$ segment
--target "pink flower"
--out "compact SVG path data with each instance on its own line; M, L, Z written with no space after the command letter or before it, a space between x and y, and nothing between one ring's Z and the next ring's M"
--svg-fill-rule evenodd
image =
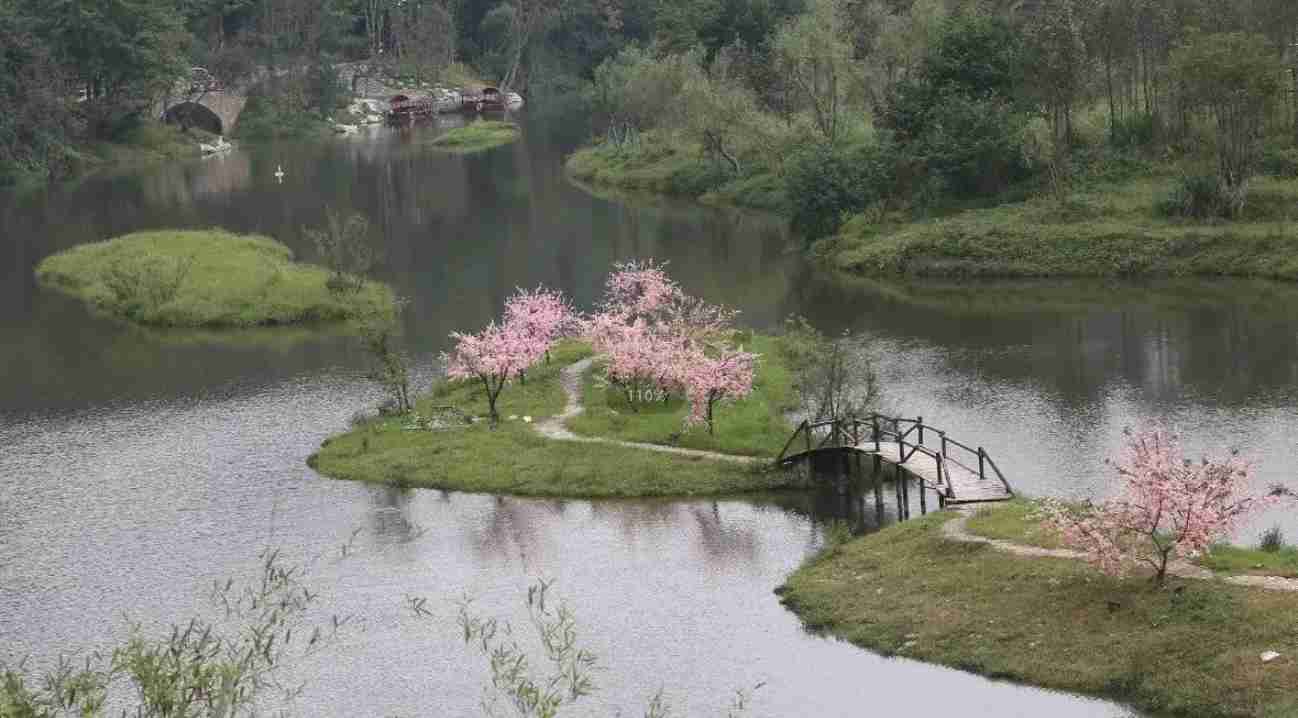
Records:
M1046 505L1047 524L1056 530L1067 544L1085 553L1093 564L1110 575L1123 575L1140 563L1154 568L1157 582L1162 583L1170 559L1193 558L1209 550L1213 543L1231 534L1245 516L1275 499L1269 497L1257 498L1248 496L1251 465L1234 454L1218 460L1204 459L1197 463L1185 460L1175 436L1162 430L1128 435L1128 442L1116 467L1120 485L1117 496L1100 504L1075 509L1053 501Z

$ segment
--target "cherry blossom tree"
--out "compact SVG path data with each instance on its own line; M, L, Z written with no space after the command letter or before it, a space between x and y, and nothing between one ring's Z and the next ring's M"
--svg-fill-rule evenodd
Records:
M504 324L527 335L529 339L544 347L543 353L548 364L550 358L549 354L555 343L569 334L576 325L576 313L567 298L560 292L539 286L533 290L518 289L515 295L506 302L504 313Z
M685 391L691 405L688 421L695 424L706 423L710 435L714 433L714 406L722 400L732 401L747 396L753 390L754 366L757 355L738 349L726 349L714 358L698 352L687 358L682 367Z
M1077 507L1054 501L1046 502L1046 524L1058 532L1066 544L1084 552L1091 563L1109 575L1122 576L1141 564L1154 570L1154 582L1163 585L1170 560L1195 557L1209 550L1214 542L1229 535L1245 516L1273 500L1273 496L1248 497L1251 465L1233 453L1223 459L1203 459L1197 463L1185 459L1176 437L1163 430L1134 434L1128 430L1127 443L1120 461L1114 463L1121 486L1116 496L1104 502Z
M602 312L621 315L628 321L639 319L656 319L659 312L683 294L682 289L666 274L665 265L650 259L614 264L614 270L606 280L606 294Z
M493 322L477 334L452 333L451 338L457 342L452 352L443 356L447 369L447 377L453 380L481 381L487 396L492 427L498 424L497 400L505 385L538 361L544 353L544 345L516 324L498 324Z

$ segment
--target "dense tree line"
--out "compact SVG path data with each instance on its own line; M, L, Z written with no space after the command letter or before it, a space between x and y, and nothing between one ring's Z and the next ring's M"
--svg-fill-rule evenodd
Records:
M890 203L924 204L941 197L991 197L1029 179L1064 184L1100 149L1149 157L1216 155L1206 204L1187 188L1185 213L1233 215L1243 206L1248 177L1258 169L1264 134L1287 146L1298 136L1298 97L1291 93L1298 38L1298 4L1288 0L807 0L803 8L774 8L762 30L713 34L707 22L666 22L676 16L660 13L653 37L607 61L595 72L590 97L608 129L608 140L633 152L644 132L656 133L653 143L695 144L717 169L701 182L712 187L767 171L785 191L796 226L811 237L832 233L845 216Z

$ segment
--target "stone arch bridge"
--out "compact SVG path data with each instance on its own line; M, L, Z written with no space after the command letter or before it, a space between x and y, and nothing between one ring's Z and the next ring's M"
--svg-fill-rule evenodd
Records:
M246 87L224 86L202 68L193 68L189 77L180 80L159 102L156 108L156 116L170 124L180 124L183 128L196 127L218 135L223 135L232 131L248 100Z

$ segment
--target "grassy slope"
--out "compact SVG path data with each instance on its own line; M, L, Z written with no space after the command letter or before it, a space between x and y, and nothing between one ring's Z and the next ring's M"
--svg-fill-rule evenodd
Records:
M570 175L581 182L633 192L643 192L696 199L709 203L780 212L787 210L783 186L778 177L763 170L729 181L717 176L710 162L703 158L698 147L660 140L654 132L644 134L641 150L635 151L620 151L606 144L581 149L568 158L566 167Z
M1030 499L1018 498L1012 501L982 509L969 520L968 527L971 533L982 536L1049 548L1058 548L1063 545L1056 534L1040 525L1037 515L1038 505ZM1271 575L1287 577L1298 577L1298 548L1288 547L1276 552L1269 552L1254 548L1225 544L1213 546L1212 552L1194 561L1199 565L1226 575L1237 574Z
M785 487L787 479L782 473L724 462L681 457L656 452L605 445L557 441L540 437L521 417L530 415L534 421L559 412L567 401L558 377L561 368L590 353L589 347L571 342L553 353L551 364L533 368L524 385L510 384L501 395L498 408L505 421L494 431L483 421L468 428L443 431L406 431L401 418L377 419L327 441L308 462L321 473L333 478L462 491L547 496L591 497L672 496L733 493ZM441 383L417 402L416 411L428 415L434 406L455 406L478 417L486 414L486 400L479 385L468 383Z
M1257 178L1244 219L1232 222L1204 222L1166 219L1155 215L1154 203L1175 181L1169 177L1144 178L1094 187L1076 194L1065 208L1045 199L961 212L948 217L889 226L873 225L860 216L848 222L838 238L823 242L816 250L838 269L864 274L901 273L920 275L1059 276L1161 275L1180 276L1241 276L1298 279L1298 231L1288 218L1298 200L1298 182L1273 178Z
M1291 619L1298 607L1298 595L1199 581L1184 582L1183 591L1155 590L1146 580L1119 581L1103 577L1079 561L1011 556L987 546L947 542L939 534L948 512L912 520L828 551L794 573L780 590L787 605L808 624L867 648L1046 687L1108 697L1176 715L1276 717L1298 715L1298 659L1298 632ZM1258 655L1270 649L1286 655L1271 664L1262 664Z
M794 430L784 417L794 399L788 371L772 337L755 336L749 349L761 355L752 395L739 402L718 405L715 418L716 434L710 436L702 426L683 432L683 422L688 412L688 404L679 399L643 405L633 412L623 394L597 377L597 371L588 376L584 388L585 413L569 421L569 427L574 433L737 454L775 457Z
M81 245L43 260L36 269L41 282L77 296L111 314L149 325L200 327L249 326L347 319L368 308L391 306L392 294L387 287L370 281L358 295L332 295L324 285L329 272L322 267L293 263L290 249L270 238L238 235L219 230L193 231L166 230L138 233L103 242ZM103 282L104 272L117 261L130 268L153 263L165 267L192 256L194 262L176 297L159 305L147 303L133 305L119 301Z
M481 120L458 128L452 129L434 139L432 144L439 149L452 152L465 153L481 151L511 143L517 140L520 134L517 125L509 122Z

